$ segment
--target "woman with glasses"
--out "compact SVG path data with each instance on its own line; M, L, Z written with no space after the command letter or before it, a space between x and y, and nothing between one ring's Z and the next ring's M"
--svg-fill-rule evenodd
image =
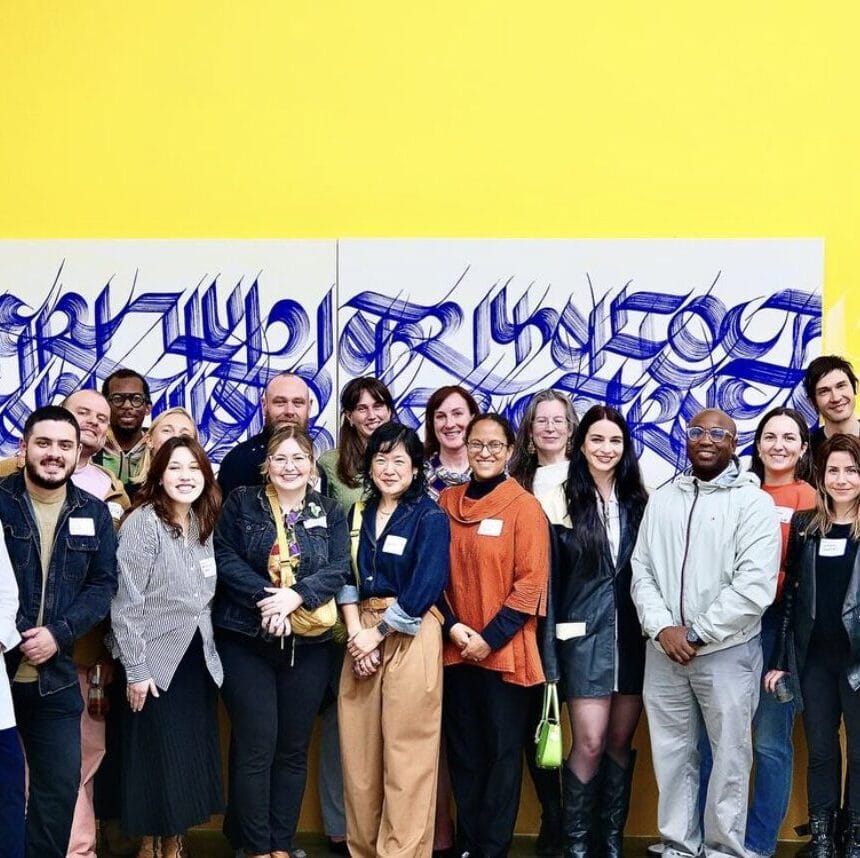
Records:
M217 687L222 682L222 666L214 643L211 608L217 581L212 534L222 499L205 452L194 439L174 438L165 443L153 460L148 477L118 532L118 590L110 609L114 654L122 663L128 704L123 710L121 794L123 832L144 837L137 858L188 856L182 837L187 830L223 810L217 711Z
M823 442L815 458L816 500L814 508L795 513L791 519L780 630L769 670L764 679L765 690L775 694L780 680L802 698L804 724L808 748L807 793L812 840L810 846L813 858L834 858L834 828L840 805L842 771L839 732L843 722L847 739L849 826L845 855L854 858L860 854L860 791L853 786L860 783L860 621L858 617L860 594L860 442L855 436L835 435Z
M338 595L348 633L347 656L341 678L339 709L349 851L354 858L430 857L432 850L442 702L442 647L441 616L435 606L448 582L449 519L424 492L423 454L421 441L413 430L391 422L377 428L368 441L363 472L368 494L367 507L353 509L352 529L360 531L356 561L358 579Z
M495 413L475 416L465 431L471 478L469 483L448 489L440 496L440 505L451 520L451 571L443 611L446 615L444 725L453 790L458 812L459 851L492 858L508 855L519 805L524 739L532 726L529 721L533 689L544 681L537 637L537 617L545 614L548 594L549 528L539 502L505 472L515 437L507 420Z
M579 424L569 398L559 391L548 389L536 393L530 401L518 429L511 459L510 474L538 499L551 524L570 526L565 493L573 434ZM538 769L535 763L533 736L526 739L526 760L541 808L541 823L535 851L538 856L557 855L561 850L562 834L560 773L556 770ZM537 724L541 716L543 695L539 686L534 693L532 722Z
M364 456L369 438L378 427L390 421L394 414L394 403L390 392L384 383L373 377L360 377L347 382L341 393L340 400L342 419L337 448L323 453L317 462L321 473L321 493L337 501L347 516L352 506L364 495ZM321 716L322 726L318 774L318 786L324 831L329 840L329 850L339 854L347 854L343 785L336 701L343 659L343 647L336 648L332 675Z
M264 486L236 488L227 498L215 532L215 549L219 579L213 618L224 669L223 697L232 724L228 806L224 830L234 848L243 850L248 857L287 858L291 849L305 787L308 749L313 723L329 680L332 656L331 629L300 636L292 629L298 609L313 611L329 603L349 578L349 533L345 515L339 504L310 488L316 478L312 442L303 430L290 426L275 430L268 443Z
M598 404L587 411L576 431L566 487L569 527L556 527L557 547L553 570L553 601L558 661L573 734L573 746L563 771L565 854L585 856L595 850L609 858L621 858L623 831L628 811L634 758L631 743L641 714L645 643L630 594L632 571L630 561L647 498L626 421L616 409Z

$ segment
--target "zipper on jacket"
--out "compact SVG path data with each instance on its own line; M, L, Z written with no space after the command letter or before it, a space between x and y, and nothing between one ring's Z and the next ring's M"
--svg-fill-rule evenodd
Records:
M690 544L690 535L693 512L698 499L699 490L697 482L694 482L694 499L687 520L687 529L685 539L685 546L681 569L680 594L680 615L681 625L686 625L684 611L684 596L685 570Z

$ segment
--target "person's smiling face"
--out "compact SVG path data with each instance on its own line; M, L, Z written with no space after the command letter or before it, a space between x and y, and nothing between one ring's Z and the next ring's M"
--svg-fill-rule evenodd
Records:
M723 412L715 409L708 409L697 414L688 426L687 453L692 466L692 473L701 480L709 481L725 470L734 455L736 446L736 427L731 418ZM691 433L699 436L694 438L689 437Z

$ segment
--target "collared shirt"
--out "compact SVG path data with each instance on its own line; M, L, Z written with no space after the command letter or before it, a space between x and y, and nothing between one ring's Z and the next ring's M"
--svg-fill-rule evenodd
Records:
M117 555L119 570L119 588L111 607L114 656L122 661L129 683L153 679L158 688L167 689L180 662L197 632L201 634L207 667L215 682L220 685L223 678L221 663L215 649L211 617L211 605L215 594L216 574L212 535L201 546L197 519L192 511L187 535L176 536L171 528L157 516L151 505L145 505L132 512L120 528Z

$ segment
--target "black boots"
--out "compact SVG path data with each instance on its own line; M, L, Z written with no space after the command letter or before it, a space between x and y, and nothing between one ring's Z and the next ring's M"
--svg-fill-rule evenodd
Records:
M600 837L599 850L605 858L623 858L623 834L629 810L632 776L637 752L631 751L628 760L627 768L623 768L608 755L604 755L600 778L600 793L597 829ZM860 858L860 853L855 857Z
M844 858L860 858L860 814L850 813L844 844Z
M809 826L811 837L809 846L810 858L835 858L834 832L836 819L836 813L831 811L817 811L810 814Z
M597 791L600 781L599 773L586 784L581 783L576 776L567 766L563 764L563 792L564 858L590 858L593 853L592 835L594 827L594 813Z

